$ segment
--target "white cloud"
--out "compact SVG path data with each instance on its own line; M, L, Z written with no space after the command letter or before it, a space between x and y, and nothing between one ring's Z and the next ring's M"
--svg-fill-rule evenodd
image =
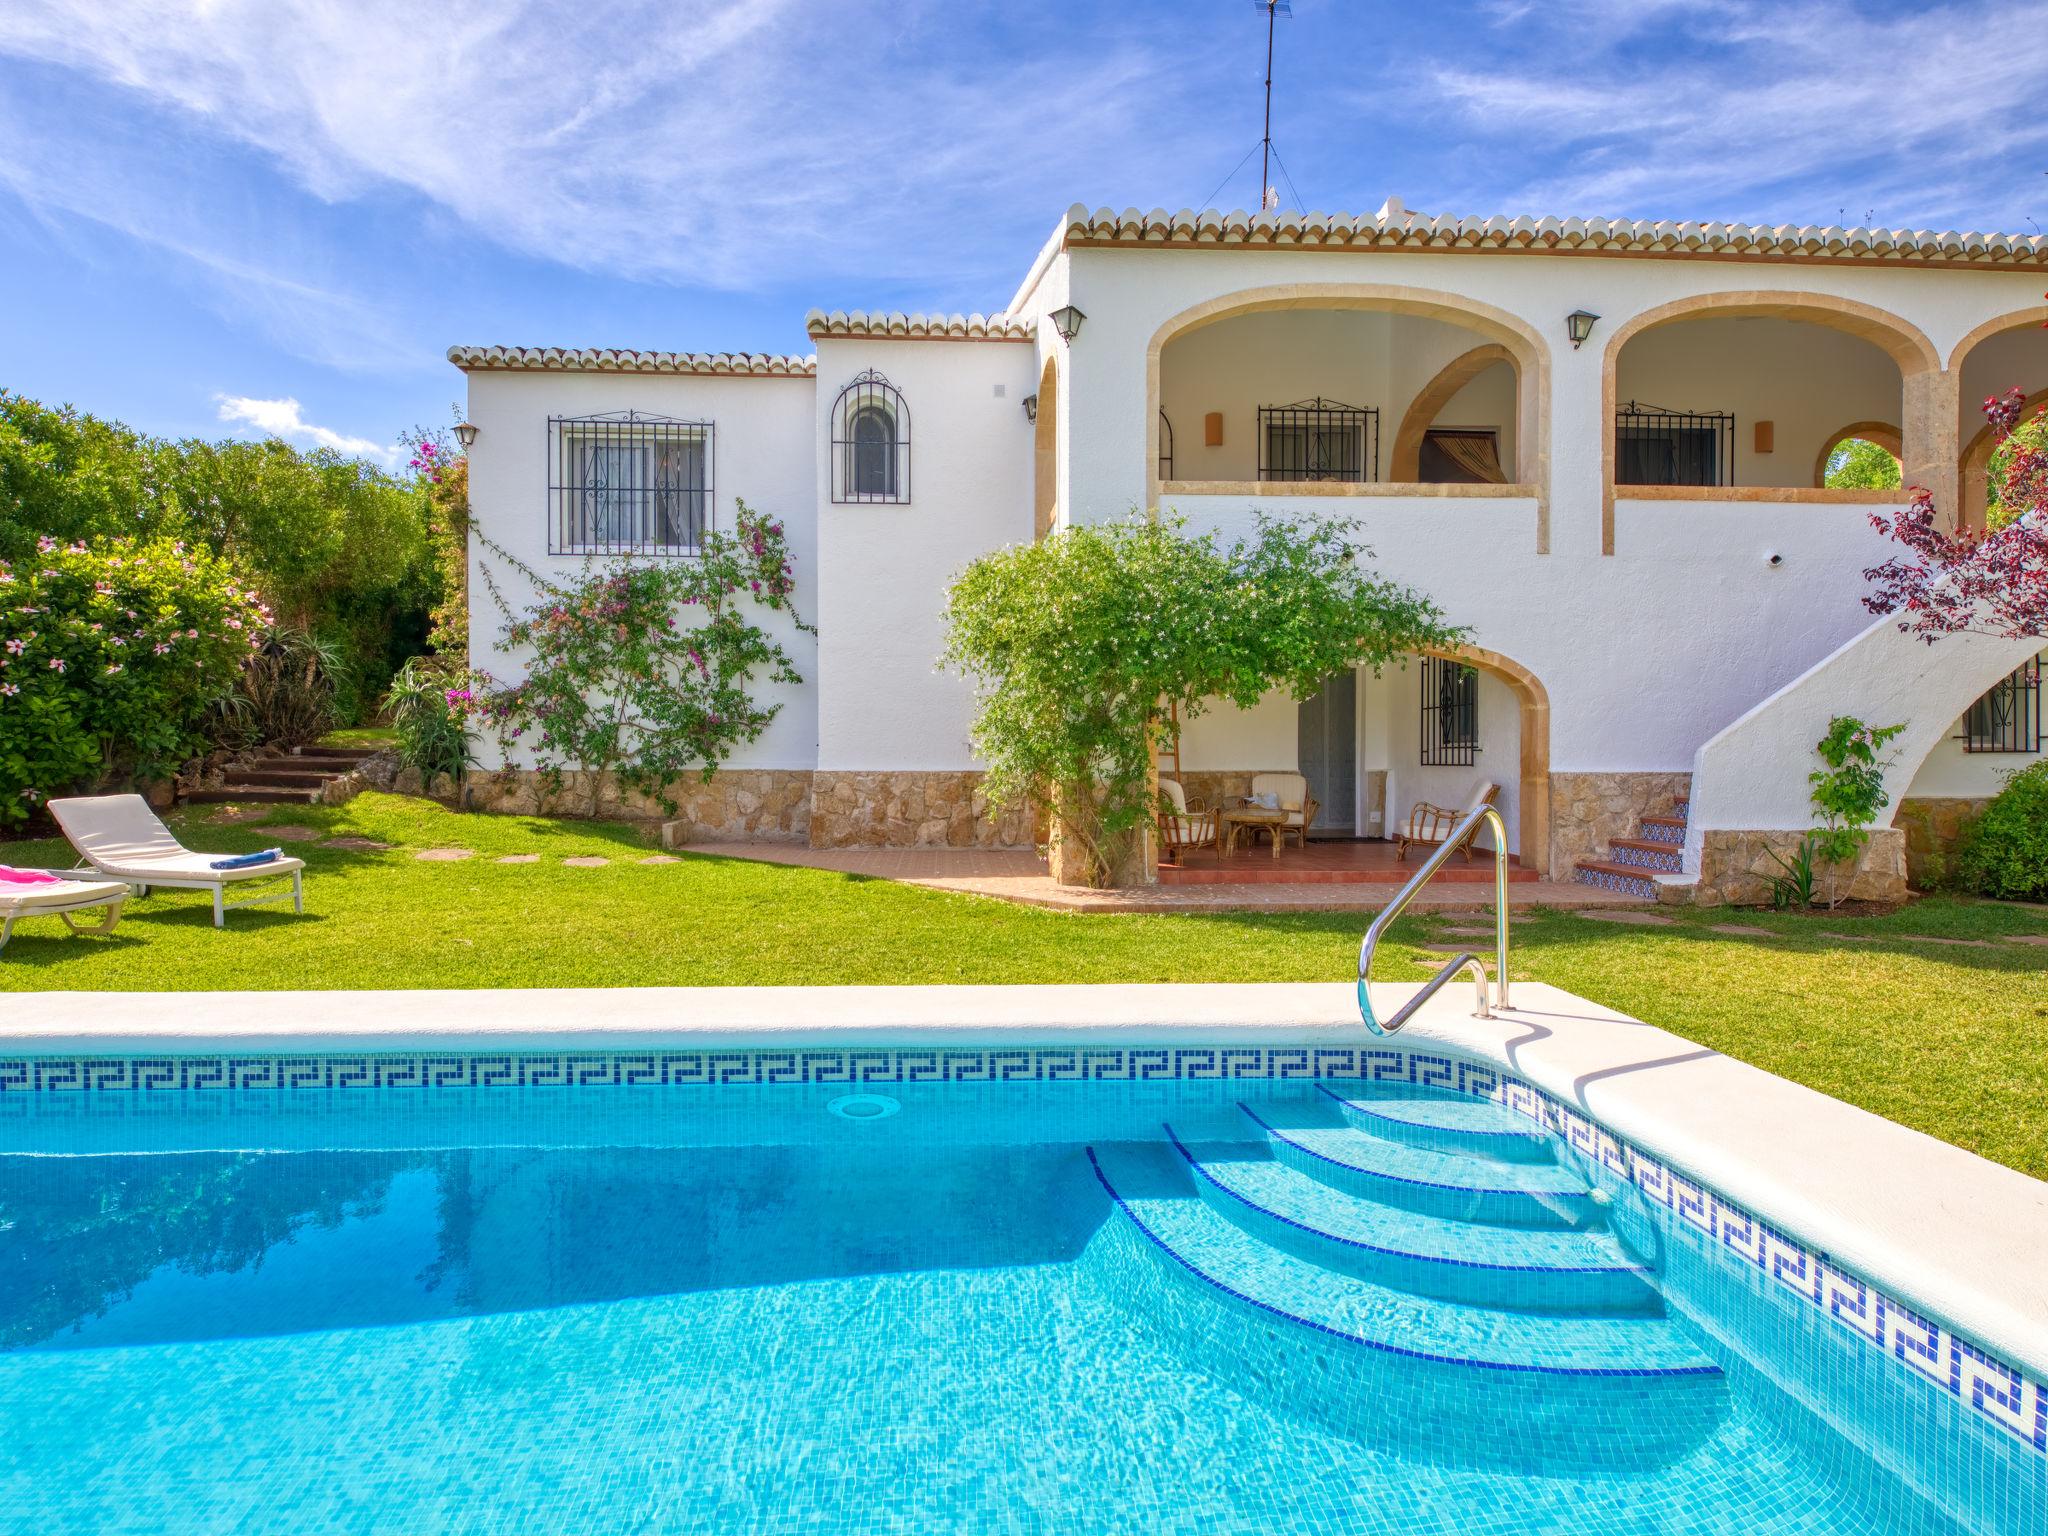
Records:
M840 0L635 0L589 10L527 0L460 0L429 15L415 0L16 0L0 10L0 53L78 72L264 154L317 197L341 202L378 189L416 195L510 249L605 273L745 289L795 275L886 271L905 248L950 248L984 259L988 210L1015 218L1019 191L1028 195L1032 228L1058 211L1041 190L1069 179L1095 181L1105 141L1154 170L1188 162L1190 145L1141 131L1165 85L1164 64L1135 43L1066 31L1062 46L1005 52L939 0L863 4Z
M1473 69L1445 62L1422 72L1422 81L1478 135L1545 147L1551 165L1508 191L1522 211L1778 220L1790 205L1827 222L1978 220L1986 208L2010 208L2003 226L2027 232L2026 215L2039 200L2038 156L2048 137L2037 105L2048 65L2038 0L1992 0L1882 15L1831 0L1768 4L1742 0L1686 8L1653 52L1640 47L1644 8L1634 0L1565 0L1536 14L1502 17L1525 23L1524 65Z
M370 439L348 436L304 419L300 402L294 398L266 399L216 395L220 421L248 427L265 436L276 437L292 443L330 449L348 456L374 458L388 464L394 461L401 450L396 446L379 444Z

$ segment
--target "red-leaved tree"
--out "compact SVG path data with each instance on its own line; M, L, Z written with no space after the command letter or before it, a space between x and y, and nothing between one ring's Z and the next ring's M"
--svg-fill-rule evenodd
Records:
M1872 524L1904 546L1905 553L1863 573L1876 587L1863 601L1875 615L1901 615L1900 628L1931 643L1943 635L1967 631L2003 638L2048 638L2048 432L2017 433L2025 399L2019 387L1984 401L1984 412L1998 436L1996 500L2012 516L2002 527L1981 533L1965 529L1951 535L1938 528L1932 494L1919 488L1910 507L1895 517L1872 515Z

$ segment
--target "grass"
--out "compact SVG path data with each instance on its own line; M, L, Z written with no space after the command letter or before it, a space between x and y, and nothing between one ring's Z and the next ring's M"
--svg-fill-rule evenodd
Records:
M224 824L203 807L170 818L188 845L247 852L278 840L268 829L289 824L395 844L388 852L291 845L309 864L305 918L282 906L231 914L227 933L213 931L205 895L171 891L133 902L111 938L68 938L52 919L26 924L0 958L0 991L894 983L1341 980L1351 975L1363 920L1347 913L1069 915L828 872L696 856L666 866L636 863L656 851L629 826L459 814L425 801L366 793L340 809L290 807ZM1965 947L1916 942L1918 936L1979 940L2048 932L2048 912L2009 905L1930 899L1884 919L1696 912L1667 928L1626 927L1550 910L1516 917L1514 975L1555 984L2042 1178L2048 1174L2048 948L1996 943ZM1380 976L1416 979L1440 918L1415 916L1396 925ZM8 845L8 863L68 863L62 843ZM468 847L478 857L455 863L417 862L414 853L432 847ZM1772 931L1773 940L1716 935L1709 925L1734 921ZM603 869L564 866L575 854L611 858ZM541 853L537 864L494 864L506 853ZM1860 935L1870 942L1828 940L1822 932Z
M385 727L357 727L332 730L320 737L318 745L323 746L349 748L372 748L390 746L396 741L396 731Z

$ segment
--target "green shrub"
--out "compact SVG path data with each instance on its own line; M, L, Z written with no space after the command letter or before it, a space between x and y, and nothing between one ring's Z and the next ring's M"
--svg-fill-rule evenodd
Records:
M460 780L474 761L470 722L477 712L488 680L481 675L415 656L399 669L384 704L396 736L397 754L402 766L419 771L424 785L430 788L439 774Z
M1991 897L2025 900L2048 900L2048 760L2007 775L2003 787L1966 833L1957 863L1958 878L1965 887Z
M338 722L337 683L347 677L339 647L304 630L281 625L265 636L244 667L235 693L227 700L225 738L247 745L266 743L295 748L313 742Z
M168 777L183 761L210 745L210 728L271 619L267 608L221 558L166 541L112 540L95 547L43 538L24 562L0 565L0 825L18 823L49 796L123 779Z

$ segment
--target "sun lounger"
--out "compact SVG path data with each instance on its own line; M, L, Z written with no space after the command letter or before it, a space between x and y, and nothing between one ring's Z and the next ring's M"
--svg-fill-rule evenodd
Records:
M49 802L49 811L86 864L101 875L126 882L145 895L150 887L204 890L212 893L214 926L222 927L226 911L290 899L296 912L303 913L302 860L282 855L259 863L245 863L242 856L193 852L180 844L139 794L63 798ZM223 899L227 885L290 878L290 889L230 902Z
M84 880L53 873L51 880L29 883L0 879L0 951L5 949L17 921L25 917L59 916L72 933L109 933L116 927L122 904L131 892L124 882L96 879ZM95 907L106 908L100 923L82 927L70 914Z

